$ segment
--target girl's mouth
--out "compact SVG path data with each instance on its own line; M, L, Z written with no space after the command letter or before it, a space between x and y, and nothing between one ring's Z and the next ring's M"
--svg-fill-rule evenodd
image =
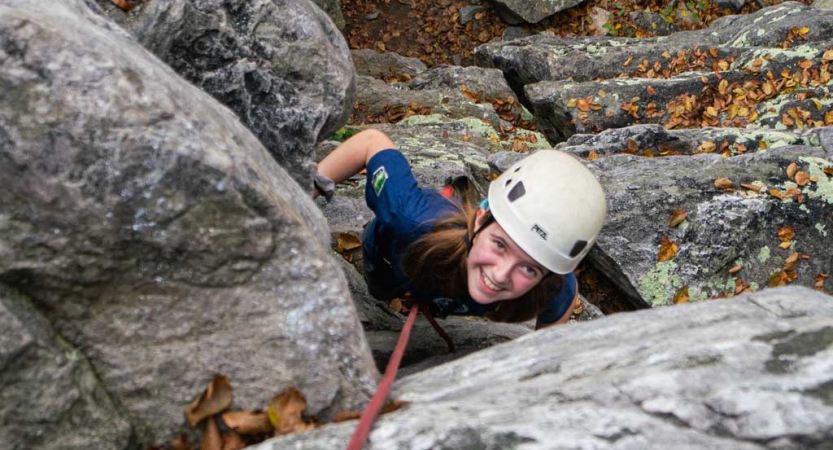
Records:
M483 283L483 285L491 291L496 292L502 291L504 289L499 286L495 284L487 277L483 271L482 267L480 270L481 279Z

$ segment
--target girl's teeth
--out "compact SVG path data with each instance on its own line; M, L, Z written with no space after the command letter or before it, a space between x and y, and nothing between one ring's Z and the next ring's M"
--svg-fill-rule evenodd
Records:
M483 274L483 279L486 286L493 290L497 291L501 289L499 286L497 286L494 284Z

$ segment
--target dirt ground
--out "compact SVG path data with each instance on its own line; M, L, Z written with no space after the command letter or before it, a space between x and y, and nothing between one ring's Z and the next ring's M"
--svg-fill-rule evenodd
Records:
M369 48L421 59L430 67L442 64L471 65L473 48L502 36L507 27L497 13L492 3L486 0L343 0L342 8L346 23L344 33L351 49ZM733 13L727 9L722 9L708 0L590 0L554 15L538 23L515 28L527 34L546 33L562 37L608 34L613 36L646 37L655 35L654 30L637 28L629 16L632 11L647 10L660 14L667 22L673 23L683 30L708 27L716 18ZM759 10L763 6L781 3L781 0L747 0L738 14L745 14ZM607 25L596 26L590 16L598 8L607 11L610 18ZM470 21L461 25L461 18L473 7L477 9ZM801 0L809 5L813 0Z

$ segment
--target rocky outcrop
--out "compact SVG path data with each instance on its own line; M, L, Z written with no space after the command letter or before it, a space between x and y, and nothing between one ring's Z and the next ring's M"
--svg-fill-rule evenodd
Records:
M182 411L218 372L232 379L235 408L259 408L283 387L294 386L306 396L310 410L323 418L366 402L377 374L344 278L325 243L330 239L325 220L307 194L227 108L174 73L113 24L90 11L83 0L37 2L5 0L0 10L0 283L20 291L47 318L56 337L50 338L38 323L3 328L3 337L17 344L4 349L26 355L42 346L56 357L37 373L8 359L3 365L3 377L13 380L26 375L35 390L24 420L43 416L51 441L38 449L73 441L75 434L61 434L77 421L109 431L86 441L86 448L125 448L124 416L132 428L134 448L164 442L186 429ZM37 400L62 385L78 391L56 393L55 404L78 398L65 417L51 418L63 411L42 410L51 404ZM56 364L71 377L55 386ZM2 422L0 436L16 432L13 422ZM113 409L119 410L107 422L98 416ZM94 378L84 371L88 359Z
M579 4L583 3L583 0L535 0L531 1L517 0L493 0L505 22L509 24L536 23L560 11L571 8Z
M833 154L821 148L798 145L786 145L761 152L725 158L715 154L650 158L627 155L609 156L594 162L608 198L610 207L608 221L590 258L624 290L637 305L659 306L672 304L683 293L693 301L720 296L732 296L746 289L756 290L792 282L812 287L833 265L833 258L828 244L833 223L833 179L822 170L833 168ZM819 180L801 185L788 176L788 167L794 163L797 170ZM670 226L669 222L677 209L688 215L680 225ZM717 188L714 180L727 178L732 187ZM676 250L669 258L662 256L673 246Z
M833 406L830 401L833 375L833 303L831 297L805 288L782 288L742 296L734 299L616 315L589 323L540 331L400 380L394 387L393 398L412 402L407 407L378 419L365 448L420 448L640 449L693 448L730 449L792 449L823 448L833 437ZM344 447L355 425L355 421L266 442L252 448L258 450L288 448L327 449Z
M315 4L325 12L332 20L338 29L343 30L346 24L343 14L340 0L312 0L314 4Z
M611 38L584 38L560 39L549 36L536 36L505 43L491 43L477 48L474 58L479 66L500 68L521 100L540 120L551 143L562 142L574 133L593 133L640 123L658 123L670 128L713 126L764 126L781 129L796 129L833 124L833 117L824 113L830 109L829 87L831 74L829 49L833 38L833 12L815 9L799 3L789 2L744 16L727 16L715 21L709 29L679 33L666 37L643 39Z
M109 0L96 0L106 15L132 33L139 42L188 80L231 108L302 187L311 190L315 144L327 138L347 121L354 98L355 75L346 42L329 17L310 1L260 0L241 2L177 0L162 2L144 2L129 12L122 11Z
M350 51L357 74L384 80L390 80L395 81L401 78L405 79L409 79L418 74L427 70L427 66L417 58L404 57L395 53L387 52L379 52L369 49L358 49Z
M57 336L44 316L34 308L30 299L0 283L0 389L0 439L7 450L50 449L82 450L92 448L113 450L126 448L133 437L128 423L102 388L84 355Z
M482 66L500 68L518 97L535 115L550 140L556 147L592 161L608 192L611 215L591 258L639 308L721 296L793 282L809 286L818 285L833 264L824 243L831 226L831 153L823 138L833 123L830 94L833 28L829 12L789 1L745 16L725 16L708 29L649 39L532 37L510 42L485 44L476 50L476 61ZM667 226L675 210L685 211L689 218L678 227ZM779 236L780 230L796 230L795 240ZM714 187L718 178L727 178L731 185Z

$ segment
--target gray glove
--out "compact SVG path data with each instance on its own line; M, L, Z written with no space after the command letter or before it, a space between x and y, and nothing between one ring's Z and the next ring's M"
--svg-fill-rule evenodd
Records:
M335 189L335 185L334 181L327 177L321 174L316 172L313 180L314 186L318 191L320 195L323 195L328 202L332 199Z

